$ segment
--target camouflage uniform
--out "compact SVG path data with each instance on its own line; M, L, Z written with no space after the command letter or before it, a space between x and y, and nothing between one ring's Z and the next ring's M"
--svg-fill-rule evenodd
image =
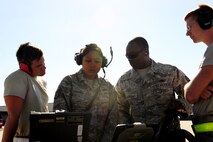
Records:
M165 116L164 112L168 107L171 102L175 99L174 92L178 95L182 97L186 106L188 105L183 96L184 89L183 91L184 86L189 80L184 73L174 66L157 63L152 60L152 64L145 77L143 79L133 68L120 77L115 87L118 94L118 98L117 96L118 101L119 123L125 123L140 122L145 123L148 125L159 125L161 120Z
M54 104L53 109L56 110L63 109L69 111L77 112L88 111L92 113L91 122L89 133L89 142L110 142L116 126L117 122L117 112L116 93L114 87L111 83L102 78L98 78L94 81L93 85L86 80L83 75L82 70L81 70L75 74L66 76L61 82L55 94L54 100ZM96 96L92 104L91 101L94 97Z

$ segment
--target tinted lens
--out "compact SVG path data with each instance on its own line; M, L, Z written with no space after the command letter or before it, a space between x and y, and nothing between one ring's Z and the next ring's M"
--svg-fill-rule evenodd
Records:
M127 53L126 56L128 59L133 59L137 57L140 52L136 53Z
M129 59L133 59L137 57L137 54L128 54L125 56Z

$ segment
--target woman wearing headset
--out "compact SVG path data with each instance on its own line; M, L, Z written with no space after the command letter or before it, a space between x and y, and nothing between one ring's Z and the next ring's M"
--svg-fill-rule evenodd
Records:
M55 94L54 100L54 104L53 109L58 110L62 109L66 111L75 112L89 112L92 114L90 123L90 127L88 139L88 142L110 142L112 138L115 128L117 124L117 112L116 97L116 93L112 84L105 79L98 76L98 72L99 72L101 68L107 67L107 59L103 55L101 49L95 44L88 44L85 48L75 55L75 60L78 65L82 65L82 67L77 73L67 76L61 81Z

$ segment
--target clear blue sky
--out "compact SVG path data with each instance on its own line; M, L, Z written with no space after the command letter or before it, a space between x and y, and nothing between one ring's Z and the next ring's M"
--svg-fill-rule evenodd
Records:
M74 62L74 54L87 44L91 43L95 43L101 47L105 56L110 60L110 45L113 48L114 58L111 64L105 69L106 73L106 77L114 86L121 74L131 68L125 56L125 49L128 41L137 36L142 36L146 38L150 46L150 57L156 61L159 62L175 65L188 75L190 78L194 76L207 46L201 43L195 45L190 38L185 36L186 30L186 26L183 19L186 13L198 7L198 4L205 3L213 6L213 0L121 0L109 0L105 1L101 0L21 0L17 1L13 0L0 0L0 32L1 36L0 41L0 59L1 63L0 86L0 105L5 105L3 97L4 83L4 79L12 72L18 69L18 64L15 55L17 48L21 43L28 42L43 49L47 68L45 78L48 84L49 98L49 102L53 102L54 94L60 82L64 76L77 72L81 68ZM103 76L102 70L99 75Z

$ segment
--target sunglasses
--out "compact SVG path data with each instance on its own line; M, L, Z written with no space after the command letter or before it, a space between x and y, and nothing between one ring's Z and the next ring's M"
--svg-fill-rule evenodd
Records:
M132 60L136 58L137 58L137 57L141 52L142 51L135 53L126 53L126 57L130 60Z

